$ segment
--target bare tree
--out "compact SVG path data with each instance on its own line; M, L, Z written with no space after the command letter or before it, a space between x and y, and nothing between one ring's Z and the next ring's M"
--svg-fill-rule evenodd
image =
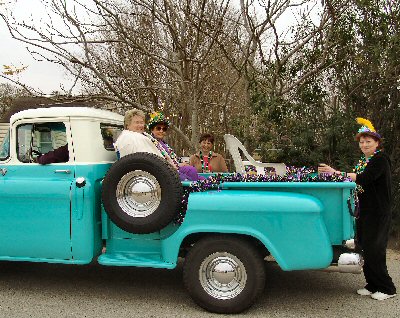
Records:
M137 107L147 111L164 107L171 114L177 113L183 122L181 126L187 130L180 134L192 145L197 141L199 133L199 111L203 104L199 99L207 88L208 77L203 71L213 63L209 58L214 53L215 41L228 32L222 32L229 7L229 1L172 1L168 0L114 1L93 0L89 1L73 1L51 0L47 6L50 11L46 23L39 27L36 21L19 21L13 17L12 13L2 15L13 37L30 45L32 54L38 58L61 64L76 78L84 81L85 87L97 93L97 98L101 97ZM185 137L190 130L191 140Z
M14 100L18 97L23 96L24 93L26 93L25 91L17 86L7 83L0 83L0 119L6 111L11 107L13 100Z
M321 34L333 19L333 11L323 10L318 24L307 33L295 34L288 43L288 32L279 32L277 25L288 11L314 1L292 0L241 0L237 8L238 2L210 0L122 0L118 1L100 0L51 0L42 2L48 14L40 23L35 19L21 21L10 12L0 13L12 36L28 45L33 57L62 65L84 88L94 98L117 102L119 112L132 105L146 111L155 110L164 110L174 123L174 129L188 147L192 148L197 142L199 133L206 130L215 130L221 133L230 131L229 119L236 115L242 119L249 135L251 112L251 83L256 80L263 80L269 92L276 94L285 94L308 77L306 73L298 74L296 79L281 78L281 71L299 49ZM311 23L310 8L302 13L301 22ZM67 88L65 94L71 94L73 88Z
M238 30L235 42L241 53L236 55L227 54L227 59L236 70L245 87L245 104L250 106L254 83L262 87L263 92L268 95L289 98L291 93L315 74L330 66L328 62L328 52L335 45L331 38L331 32L336 18L340 13L347 1L328 1L321 5L319 1L291 0L261 0L257 1L251 0L240 0L240 16L239 23L242 27ZM320 52L318 62L308 68L304 68L289 77L285 71L296 60L301 59L298 54L303 54L305 46ZM244 107L243 123L244 136L247 147L252 123L257 122L251 115L250 107Z

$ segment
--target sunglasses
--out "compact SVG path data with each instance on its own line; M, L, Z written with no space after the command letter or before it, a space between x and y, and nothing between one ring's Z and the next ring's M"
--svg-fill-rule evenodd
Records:
M168 129L168 127L161 126L157 126L156 125L155 130L160 131L165 131L165 133Z

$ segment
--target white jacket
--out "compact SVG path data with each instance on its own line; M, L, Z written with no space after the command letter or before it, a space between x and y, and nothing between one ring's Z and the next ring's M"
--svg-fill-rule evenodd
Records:
M163 157L161 153L151 140L143 134L137 132L133 132L129 130L123 130L122 132L114 144L115 149L119 154L121 158L126 155L138 152L143 152L152 153L157 155Z

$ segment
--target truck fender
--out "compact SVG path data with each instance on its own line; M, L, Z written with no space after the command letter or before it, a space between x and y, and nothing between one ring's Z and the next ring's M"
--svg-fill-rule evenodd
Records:
M220 233L251 236L260 241L269 251L283 270L320 269L330 265L333 255L330 239L322 216L323 206L319 200L311 195L286 192L258 191L219 191L214 192L192 193L189 198L188 210L184 221L179 229L172 236L162 241L163 256L170 261L176 260L180 246L183 240L190 235L200 233Z

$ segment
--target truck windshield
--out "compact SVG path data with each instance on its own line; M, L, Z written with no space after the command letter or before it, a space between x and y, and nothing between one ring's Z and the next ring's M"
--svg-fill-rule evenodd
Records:
M9 144L10 140L9 136L9 132L8 130L0 146L0 160L4 160L9 157Z

